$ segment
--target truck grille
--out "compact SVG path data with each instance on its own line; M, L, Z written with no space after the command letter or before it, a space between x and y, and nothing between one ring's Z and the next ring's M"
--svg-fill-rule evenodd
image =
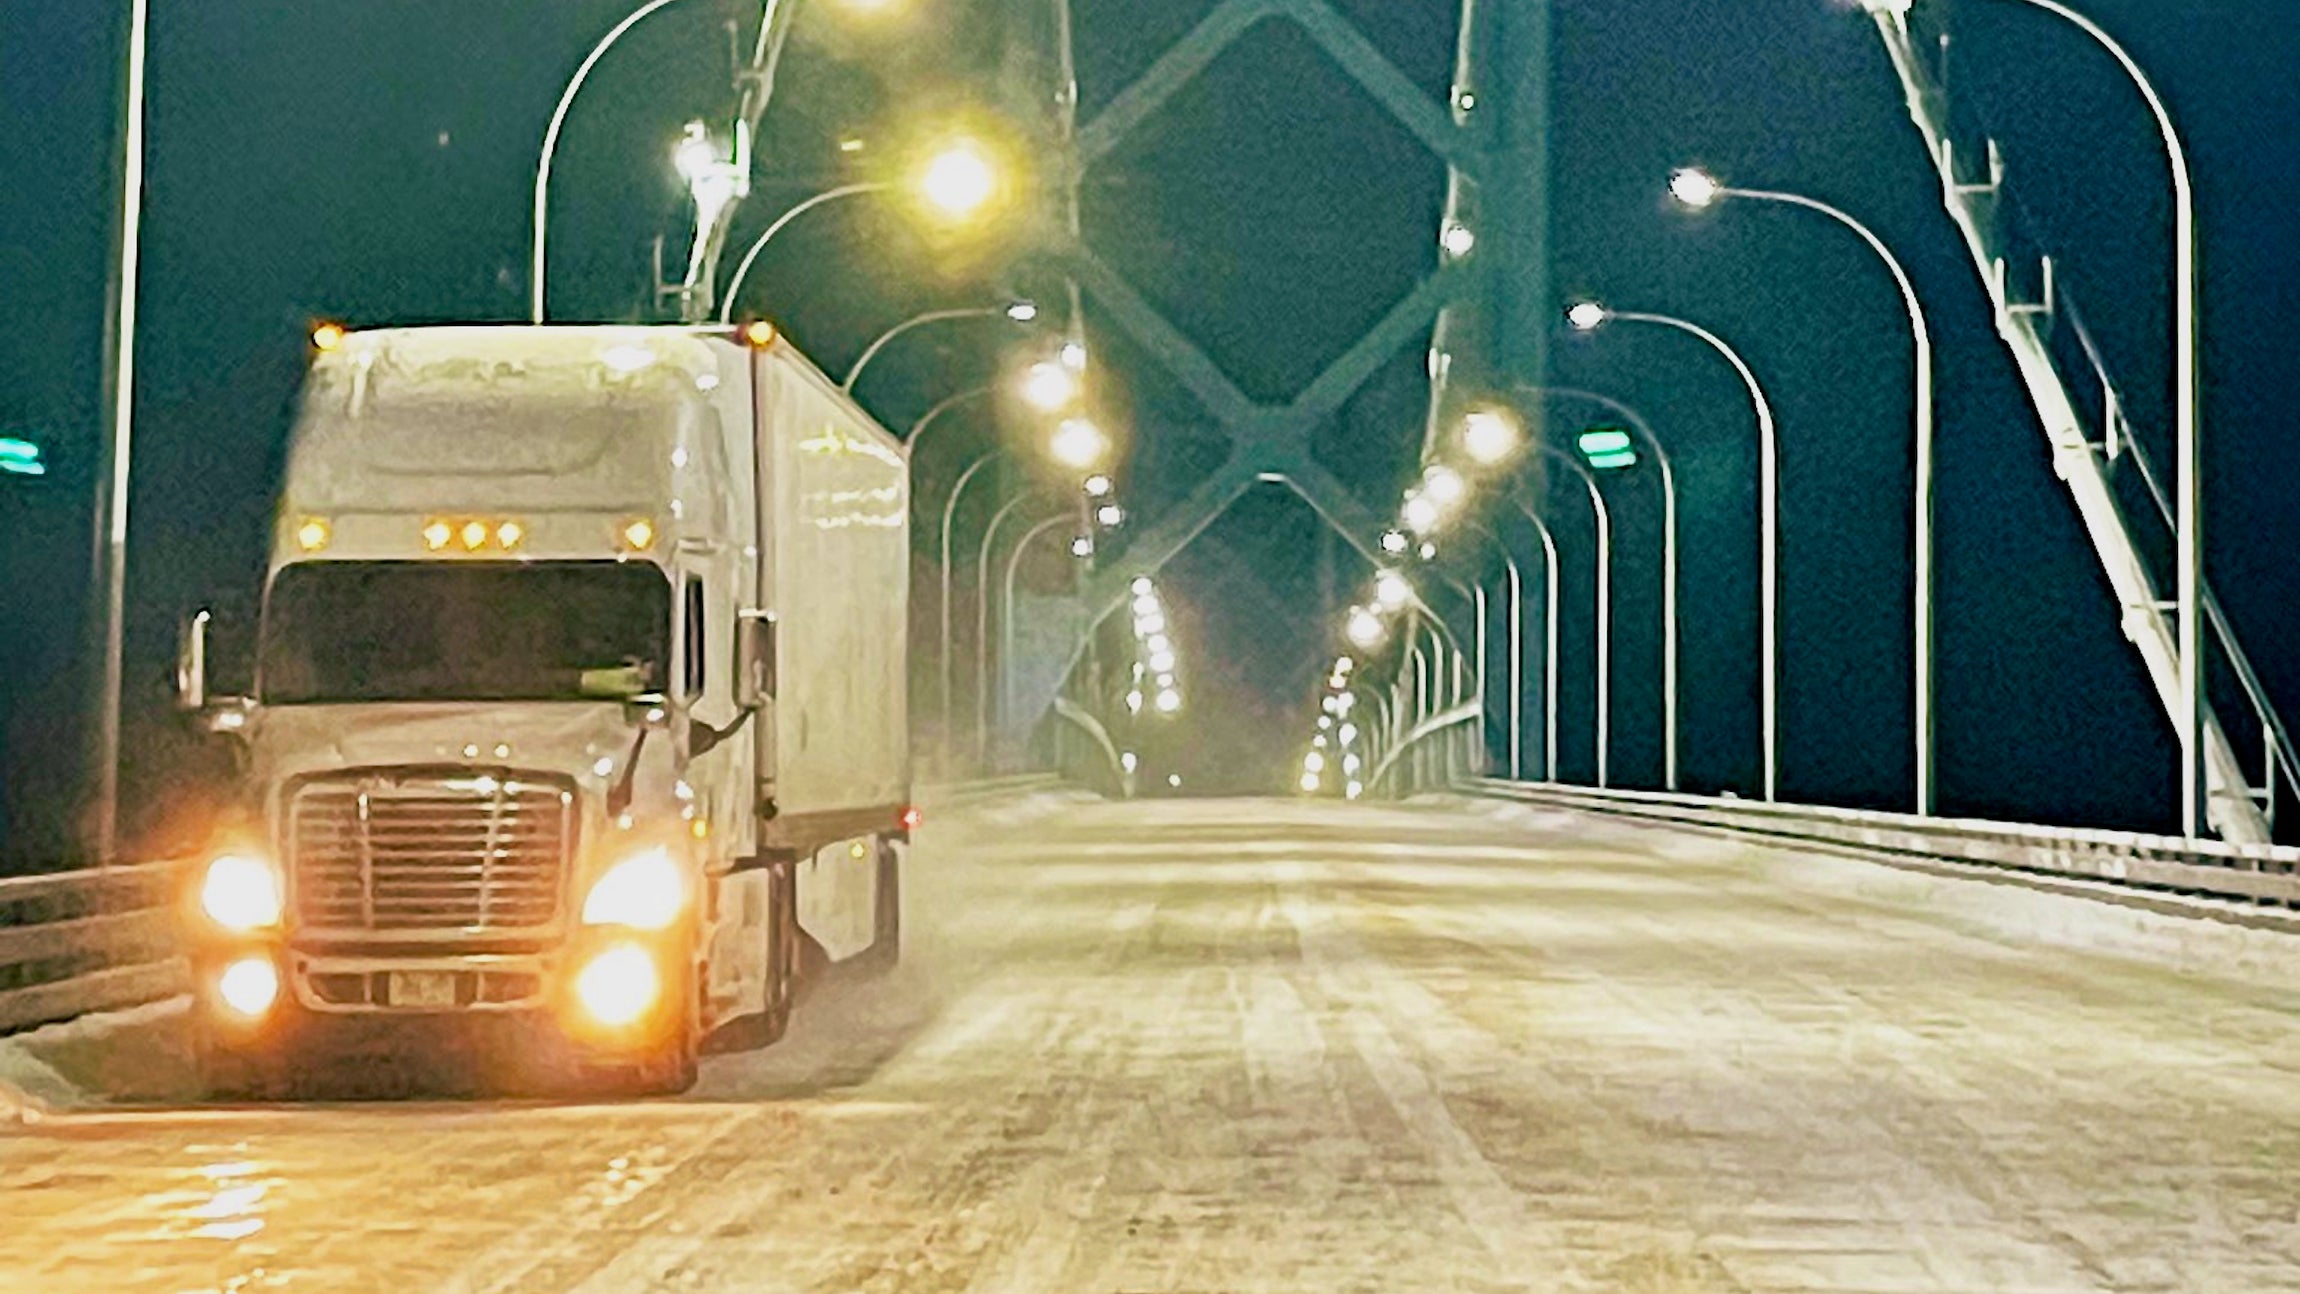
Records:
M561 884L575 841L573 789L563 782L514 774L455 771L373 774L305 783L291 794L288 829L294 908L299 924L309 929L396 931L508 931L550 926L559 915Z

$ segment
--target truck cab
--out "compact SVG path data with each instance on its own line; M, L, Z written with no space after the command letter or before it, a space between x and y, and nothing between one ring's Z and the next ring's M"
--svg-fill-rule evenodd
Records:
M189 627L178 671L184 703L248 749L242 826L199 863L186 896L202 1062L218 1093L270 1095L293 1090L364 1050L407 1056L447 1047L496 1064L524 1060L657 1091L686 1087L707 1034L780 1035L802 964L893 954L909 800L903 654L907 614L907 465L896 443L781 339L675 327L444 327L333 334L317 349L293 435L267 571L250 696L206 696L204 619Z

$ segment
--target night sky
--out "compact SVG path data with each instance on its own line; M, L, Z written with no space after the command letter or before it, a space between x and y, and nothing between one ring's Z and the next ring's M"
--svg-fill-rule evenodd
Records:
M1694 160L1745 186L1804 190L1868 219L1910 264L1934 321L1941 375L1939 625L1941 795L1947 812L2164 828L2176 801L2171 741L2002 347L1868 19L1831 0L1558 0L1553 277L1560 292L1699 319L1739 344L1779 406L1784 469L1785 793L1794 798L1905 808L1908 791L1908 349L1899 302L1866 248L1816 216L1743 204L1689 220L1661 201L1668 170ZM155 1L130 657L130 821L153 843L180 826L187 772L214 765L167 722L161 679L177 614L195 604L249 608L306 326L322 316L364 325L521 316L533 154L563 79L629 0ZM1289 28L1259 29L1087 179L1088 238L1259 398L1287 397L1432 266L1444 171ZM0 24L0 427L50 442L53 476L0 482L1 856L19 865L69 853L86 739L88 543L101 428L100 372L120 14L101 0L8 0ZM2292 481L2300 233L2278 181L2300 170L2300 12L2283 0L2085 0L2163 85L2186 130L2203 191L2211 567L2229 611L2284 708L2300 706ZM2074 30L2013 0L1957 0L1958 91L2004 141L2018 191L2131 397L2141 431L2169 449L2168 191L2152 124L2111 63ZM1755 760L1754 431L1732 373L1686 338L1625 328L1555 345L1552 381L1601 389L1643 409L1676 452L1685 502L1686 780L1692 788L1751 787ZM686 220L666 154L682 120L727 112L725 21L753 5L690 0L639 31L596 76L571 121L554 188L553 304L570 317L635 318L647 299L647 243ZM1253 494L1167 575L1208 749L1236 782L1285 755L1331 647L1332 597L1354 595L1365 572L1322 552L1307 511L1275 489ZM1002 6L986 0L911 0L918 13L862 31L814 0L785 71L747 224L887 154L941 116L1012 106L996 75ZM975 304L1036 286L998 248L959 255L861 203L795 225L763 267L766 308L834 372L884 325L928 305ZM1657 508L1644 473L1611 483L1619 551L1616 781L1658 781ZM1220 456L1205 415L1090 310L1089 328L1134 434L1129 500L1150 515ZM1408 348L1319 441L1343 479L1384 511L1413 468L1422 414L1419 348ZM1076 0L1087 117L1211 5L1203 0ZM892 425L988 373L997 336L956 327L890 356L865 398ZM1452 5L1434 0L1345 0L1335 5L1433 96L1443 94L1454 48ZM1566 775L1588 775L1587 512L1561 483L1549 511L1567 550ZM920 460L931 492L997 430L956 420Z

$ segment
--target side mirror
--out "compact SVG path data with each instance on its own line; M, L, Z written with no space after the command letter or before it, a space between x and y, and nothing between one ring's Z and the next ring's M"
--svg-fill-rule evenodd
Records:
M771 612L745 610L739 618L736 647L735 699L740 709L753 712L773 699L777 688L777 622Z
M197 713L206 708L208 698L207 665L209 626L212 619L211 611L202 609L184 620L180 627L175 676L176 709L185 713Z

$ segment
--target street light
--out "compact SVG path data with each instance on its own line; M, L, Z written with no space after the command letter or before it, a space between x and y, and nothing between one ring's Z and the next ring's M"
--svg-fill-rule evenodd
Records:
M851 197L888 191L895 186L885 181L859 181L836 186L807 197L781 213L749 246L730 278L721 299L720 320L722 324L731 322L734 305L753 266L773 238L800 216L822 205Z
M1412 585L1400 573L1384 570L1377 575L1375 587L1377 603L1385 610L1394 612L1407 606L1414 598Z
M1387 638L1387 627L1379 615L1366 607L1352 607L1346 623L1346 634L1350 641L1361 650L1370 651L1380 646Z
M1024 402L1038 412L1052 414L1072 407L1080 396L1080 383L1074 373L1061 363L1042 360L1026 369L1021 380L1019 391Z
M1627 439L1627 448L1605 455L1605 462L1591 461L1593 469L1618 470L1636 461L1635 446L1639 440L1651 451L1658 473L1663 499L1663 617L1664 621L1663 688L1665 788L1675 792L1679 787L1679 660L1681 635L1679 625L1679 499L1671 456L1648 420L1638 410L1610 396L1579 388L1552 387L1536 389L1545 400L1573 400L1597 405L1623 421L1625 427L1607 429ZM1609 438L1595 443L1609 447L1623 442ZM1580 446L1588 457L1590 446L1585 440Z
M2194 183L2188 153L2161 93L2129 52L2100 25L2057 0L2019 0L2071 22L2107 50L2136 86L2154 116L2167 153L2174 193L2176 400L2176 585L2178 652L2178 713L2175 724L2182 756L2182 817L2185 836L2197 839L2206 825L2201 743L2203 707L2203 528L2198 224ZM1905 22L1910 0L1864 0L1879 22Z
M1488 467L1497 465L1515 453L1522 441L1522 430L1513 418L1500 410L1483 409L1472 411L1464 417L1462 424L1462 448L1475 464Z
M1697 168L1683 168L1671 175L1670 191L1679 202L1693 209L1706 209L1729 197L1797 207L1827 216L1853 232L1881 259L1900 290L1909 319L1915 351L1914 426L1914 721L1916 813L1928 817L1934 810L1936 776L1934 768L1933 494L1935 417L1933 346L1928 321L1908 271L1877 234L1866 225L1834 205L1794 193L1731 187Z
M894 340L913 330L933 323L960 320L1003 317L1014 322L1027 324L1035 320L1038 314L1037 305L1028 301L1015 301L1002 306L961 307L926 311L899 322L878 335L864 350L850 369L842 384L842 390L851 394L866 366Z
M596 65L615 44L639 22L678 0L649 0L624 17L593 46L563 90L550 118L539 154L532 199L530 298L530 324L542 324L546 317L546 248L549 180L558 140L571 104ZM144 0L135 0L137 42L134 62L140 74L131 81L133 92L140 96L141 38ZM140 112L133 120L140 129Z
M972 139L960 139L940 150L928 163L921 177L920 192L929 204L946 217L953 219L965 219L977 214L996 196L999 185L997 170L983 147Z
M1441 464L1434 464L1425 469L1422 480L1422 493L1442 511L1449 510L1461 502L1466 494L1466 483L1458 472Z
M945 398L930 408L913 424L903 439L906 448L915 448L927 430L946 413L964 404L985 398L994 393L995 387L984 385L961 391Z
M1436 529L1442 518L1438 505L1425 494L1417 491L1407 495L1401 510L1401 519L1415 535L1424 535Z
M996 193L996 175L986 155L971 141L960 141L929 159L917 182L919 192L933 211L946 220L961 221L975 217ZM876 180L846 183L804 199L780 215L747 249L724 291L720 314L722 324L731 320L733 305L751 268L771 240L800 215L825 203L858 195L887 192L899 186L890 181ZM968 178L976 175L985 187L979 197L969 200ZM1029 312L1035 318L1035 306Z
M1736 350L1715 333L1692 322L1667 315L1613 311L1595 301L1581 301L1570 308L1566 316L1575 330L1590 334L1614 321L1659 325L1692 335L1714 349L1738 373L1751 398L1760 440L1761 578L1761 645L1763 757L1763 798L1770 803L1778 797L1779 603L1778 464L1776 424L1770 403L1751 369Z
M1610 514L1593 472L1572 453L1551 445L1543 445L1543 454L1560 462L1581 478L1591 503L1596 544L1596 660L1595 664L1597 784L1602 790L1610 785L1610 734L1612 594L1612 550Z
M1061 465L1080 470L1092 469L1104 462L1111 448L1109 437L1091 420L1079 416L1063 420L1055 429L1048 442L1048 452Z

